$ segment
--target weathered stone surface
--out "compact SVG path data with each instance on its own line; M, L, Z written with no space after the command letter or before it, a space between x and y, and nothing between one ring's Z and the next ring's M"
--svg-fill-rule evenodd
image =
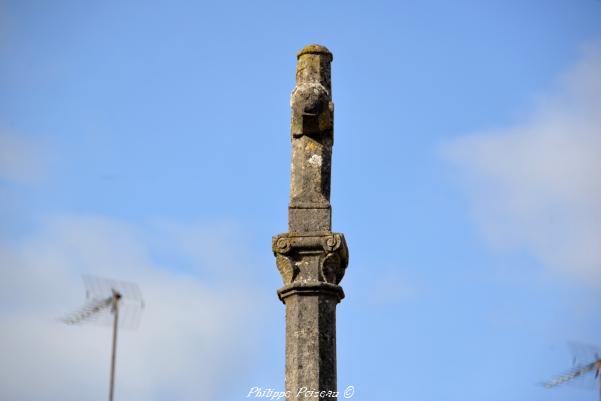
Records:
M286 233L275 236L272 240L272 249L276 258L276 263L286 286L294 284L313 284L322 283L339 284L343 277L348 263L348 250L344 236L340 233L324 232L316 232L312 233Z
M331 159L333 140L333 113L334 107L331 96L330 64L332 60L332 54L323 46L311 45L302 49L298 54L296 78L296 85L291 95L292 120L291 125L292 155L291 180L289 215L289 232L326 231L331 230L330 186L331 170Z
M336 378L336 305L338 301L335 297L324 294L316 293L308 296L294 295L286 298L286 389L290 391L289 400L306 399L306 397L298 396L299 389L305 388L315 391L335 391L337 387ZM330 400L335 399L330 397L321 397L316 399Z
M292 158L288 232L272 237L272 248L284 285L277 293L286 306L286 389L289 401L307 399L307 393L298 393L303 389L324 394L310 399L331 401L336 399L330 392L336 392L336 306L345 295L339 284L343 277L348 263L348 249L343 234L331 232L330 180L333 139L333 105L331 95L331 68L332 54L324 46L310 45L299 51L297 59L296 85L291 95L292 118L291 123Z

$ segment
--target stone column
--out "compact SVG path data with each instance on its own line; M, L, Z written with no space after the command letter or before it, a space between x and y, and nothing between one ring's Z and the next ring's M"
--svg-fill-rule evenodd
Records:
M291 95L292 118L291 125L292 156L290 198L288 218L288 232L273 237L272 247L284 285L278 292L279 299L286 305L286 358L285 387L288 394L287 401L308 399L332 401L336 399L336 306L345 295L339 285L348 263L348 252L344 235L331 232L330 184L333 137L333 106L331 94L331 67L332 55L327 48L317 45L308 45L297 54L296 85Z

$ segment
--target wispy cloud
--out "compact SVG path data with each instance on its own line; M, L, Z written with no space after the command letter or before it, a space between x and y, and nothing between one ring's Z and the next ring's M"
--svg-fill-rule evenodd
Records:
M248 270L247 259L240 252L239 233L224 227L209 245L196 233L208 231L200 225L179 225L180 237L162 242L164 248L170 247L177 253L181 247L191 247L207 260L217 260L216 252L227 251L234 261L223 274L213 274L211 282L206 282L198 271L180 271L165 262L157 262L152 255L148 230L100 217L67 216L47 220L35 234L19 241L0 244L0 317L3 326L0 336L0 352L7 363L0 365L0 399L61 400L103 399L107 391L110 342L110 329L96 326L65 326L54 319L82 305L84 294L80 276L83 272L138 282L147 304L138 331L121 331L119 345L117 391L120 399L143 400L175 399L182 400L212 400L230 384L232 377L243 377L252 367L252 360L258 333L256 318L262 309L264 300L243 271Z
M583 48L583 56L559 81L559 85L549 94L540 97L538 105L522 123L500 129L477 133L459 138L444 146L444 155L462 169L478 222L487 236L495 244L526 249L555 271L601 284L601 146L601 43L596 43Z

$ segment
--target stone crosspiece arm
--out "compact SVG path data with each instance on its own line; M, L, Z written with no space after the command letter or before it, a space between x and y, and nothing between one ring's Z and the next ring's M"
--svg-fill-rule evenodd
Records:
M311 45L302 49L297 57L296 85L291 95L292 116L291 121L292 158L289 215L289 232L331 231L330 187L332 147L333 143L333 114L334 108L331 95L331 68L332 54L323 46Z

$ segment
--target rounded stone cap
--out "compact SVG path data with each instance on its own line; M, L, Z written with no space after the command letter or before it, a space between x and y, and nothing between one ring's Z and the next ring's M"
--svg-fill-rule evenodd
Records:
M333 56L331 52L324 46L319 45L315 44L311 44L306 46L300 50L297 54L297 59L306 54L320 54L324 55L329 56L330 60L333 60Z

